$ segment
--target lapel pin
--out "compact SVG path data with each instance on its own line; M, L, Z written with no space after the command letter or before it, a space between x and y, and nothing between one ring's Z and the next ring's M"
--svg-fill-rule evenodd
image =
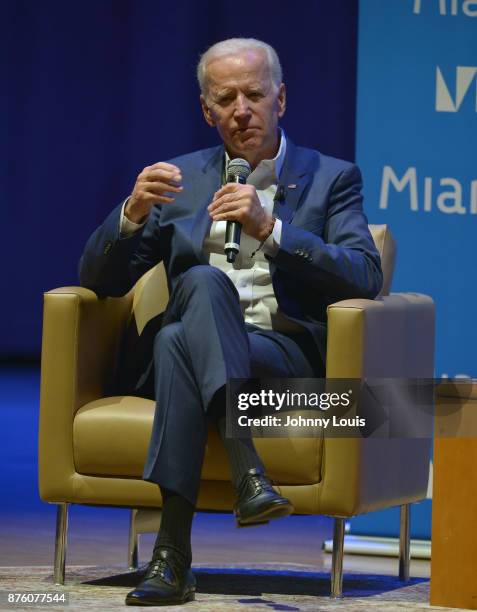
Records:
M295 184L291 184L287 186L289 187L287 188L292 189L294 189L298 186Z

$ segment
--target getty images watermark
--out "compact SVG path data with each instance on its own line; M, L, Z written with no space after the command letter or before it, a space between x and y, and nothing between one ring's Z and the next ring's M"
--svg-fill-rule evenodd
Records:
M434 419L434 401L436 385L440 382L433 379L232 379L227 386L227 437L328 437L429 438L433 437Z
M352 404L353 389L343 392L308 392L292 391L288 389L284 392L279 392L272 389L262 389L258 392L239 392L237 396L237 411L247 411L251 408L271 409L277 412L283 410L283 417L275 414L265 414L259 417L242 414L237 417L237 423L239 427L263 426L282 427L305 427L316 426L326 428L330 426L337 427L346 427L365 426L366 422L365 418L357 416L345 418L332 414L328 417L322 416L313 416L313 412L319 411L324 412L336 408L348 409ZM304 415L295 413L295 408L306 408L309 413Z

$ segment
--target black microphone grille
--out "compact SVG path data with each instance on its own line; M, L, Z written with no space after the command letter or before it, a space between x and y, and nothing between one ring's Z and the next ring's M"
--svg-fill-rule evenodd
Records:
M250 165L247 160L240 158L236 158L229 161L227 168L227 176L238 176L242 177L245 182L251 173L251 169Z

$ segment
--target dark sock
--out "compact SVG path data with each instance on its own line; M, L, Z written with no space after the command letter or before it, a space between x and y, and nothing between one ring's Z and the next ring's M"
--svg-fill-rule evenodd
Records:
M156 560L159 549L164 548L172 549L178 553L182 558L187 567L190 567L192 559L191 542L191 529L193 516L196 508L185 498L173 491L161 487L161 492L163 500L163 504L160 528L155 542L152 559Z
M252 468L257 468L264 471L264 467L257 453L251 438L226 438L226 417L222 417L217 420L217 425L218 431L227 453L229 459L232 475L232 483L237 490L244 475Z

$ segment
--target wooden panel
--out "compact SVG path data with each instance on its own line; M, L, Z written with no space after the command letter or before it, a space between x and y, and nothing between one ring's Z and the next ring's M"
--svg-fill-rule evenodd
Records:
M434 456L433 514L432 527L431 586L430 605L446 606L477 610L477 437L436 437ZM477 401L460 401L459 408L463 422L472 420L477 426ZM442 431L446 427L444 414L438 410L436 421L436 431ZM466 431L467 435L472 435L472 431Z

